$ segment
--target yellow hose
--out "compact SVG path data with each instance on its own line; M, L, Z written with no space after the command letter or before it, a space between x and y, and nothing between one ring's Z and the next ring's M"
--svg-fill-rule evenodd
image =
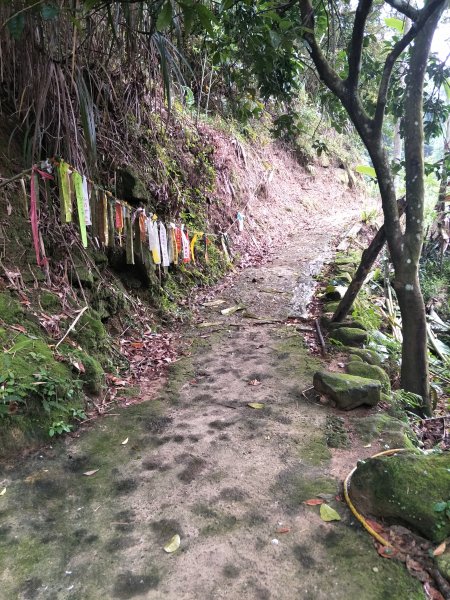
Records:
M391 543L380 535L369 525L365 519L357 510L350 499L348 491L348 487L351 477L355 471L357 467L354 467L344 480L344 496L347 503L352 513L368 532L381 544L386 547L392 547ZM401 452L407 451L408 450L403 448L401 449L392 449L381 452L373 455L369 458L374 458L385 455L390 455Z

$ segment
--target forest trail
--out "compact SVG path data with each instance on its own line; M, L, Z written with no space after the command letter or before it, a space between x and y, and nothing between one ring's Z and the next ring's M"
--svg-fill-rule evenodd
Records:
M301 333L285 320L302 312L313 291L312 275L332 253L332 239L358 215L349 208L347 214L331 215L317 227L303 228L298 238L288 237L283 253L264 267L244 269L216 299L226 300L222 305L202 307L203 323L215 323L209 327L193 326L183 333L191 353L176 364L167 386L156 399L130 407L116 416L103 417L77 439L68 439L0 472L0 481L7 491L0 501L0 597L5 600L60 600L141 599L192 600L241 599L314 600L358 598L365 600L410 600L424 598L420 586L398 562L380 559L369 536L360 528L343 502L335 499L342 479L358 458L374 453L353 436L351 450L329 450L325 435L327 418L334 410L306 400L303 395L321 361L309 354ZM327 524L320 519L318 507L302 503L322 492L343 519ZM181 547L169 555L162 549L174 534L180 534ZM246 310L222 317L219 309L244 304ZM264 408L250 408L247 403L262 403Z

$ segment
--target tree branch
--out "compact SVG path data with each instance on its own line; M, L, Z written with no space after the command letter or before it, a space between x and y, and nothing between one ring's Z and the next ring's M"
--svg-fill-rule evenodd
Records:
M304 29L303 34L303 38L306 44L308 53L309 53L315 65L320 78L331 91L340 99L344 99L346 88L345 90L344 82L330 65L317 42L314 31L315 27L314 10L312 6L311 0L300 0L299 4L300 8L302 23Z
M366 21L372 6L372 0L359 0L355 16L350 47L350 52L348 60L349 70L348 76L346 82L349 90L354 90L357 88L361 65L361 58Z
M426 24L431 15L442 6L445 0L434 0L425 6L422 10L418 11L417 21L413 23L408 32L396 43L386 59L379 88L375 114L373 121L374 130L380 133L382 127L387 100L390 79L394 65L401 54L420 32ZM390 5L393 0L389 0Z
M408 1L402 0L385 0L387 4L388 4L393 8L413 21L416 21L419 15L420 11L411 6Z

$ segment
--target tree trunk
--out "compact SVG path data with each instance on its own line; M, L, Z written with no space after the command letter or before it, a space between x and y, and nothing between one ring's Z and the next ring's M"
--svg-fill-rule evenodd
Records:
M331 320L333 322L340 322L344 320L348 314L366 278L386 241L386 233L384 225L382 225L370 244L363 252L360 263L354 276L344 296L341 300ZM404 210L404 203L401 201L398 202L400 217Z
M411 284L404 284L398 285L398 279L405 280L400 276L394 283L401 313L403 341L402 346L401 388L410 391L419 395L424 399L423 412L426 416L431 416L432 411L429 394L429 382L426 319L425 308L418 278ZM413 285L412 291L408 286Z

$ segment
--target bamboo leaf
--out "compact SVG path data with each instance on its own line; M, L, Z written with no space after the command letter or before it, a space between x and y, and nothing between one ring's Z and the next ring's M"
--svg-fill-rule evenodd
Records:
M172 22L172 18L173 14L171 1L168 0L164 5L158 16L157 21L157 25L156 23L157 30L162 31L167 28Z

